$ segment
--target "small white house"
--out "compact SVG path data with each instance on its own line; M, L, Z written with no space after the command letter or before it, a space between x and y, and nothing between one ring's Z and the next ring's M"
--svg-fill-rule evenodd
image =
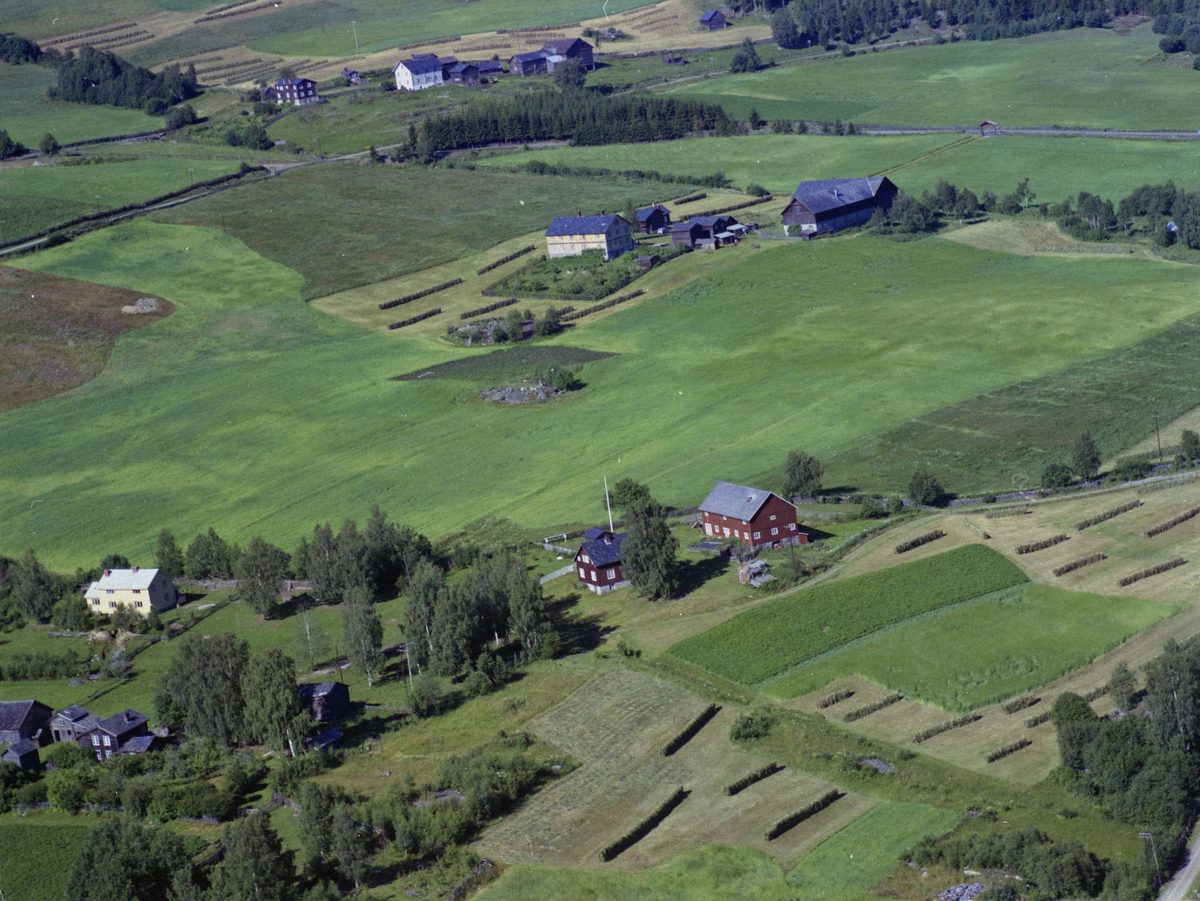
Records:
M402 60L395 65L393 71L398 89L419 90L437 86L443 83L443 74L441 62L435 54L418 54L407 60Z

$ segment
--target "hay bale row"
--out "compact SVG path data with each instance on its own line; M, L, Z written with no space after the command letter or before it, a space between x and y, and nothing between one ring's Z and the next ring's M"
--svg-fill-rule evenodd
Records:
M533 251L537 248L532 244L505 256L477 270L476 274L481 275ZM478 49L493 49L491 48L475 48Z
M773 200L772 195L768 195L725 207L709 210L702 213L691 214L696 217L712 216L734 211L769 202Z
M1174 559L1131 575L1121 578L1118 582L1119 587L1124 587L1146 578L1159 574L1183 565L1187 562L1184 558L1179 557Z
M1035 695L1025 695L1002 704L1002 709L1005 713L1010 715L1029 708L1040 702L1041 698Z
M386 310L441 291L460 284L464 281L459 277L424 290L394 300L379 304L379 310Z
M1194 473L1189 475L1176 478L1170 478L1140 486L1136 490L1137 495L1142 495L1169 488L1174 488L1200 481L1200 473Z
M895 546L895 554L902 554L932 542L946 536L944 531L938 529Z
M608 862L638 842L656 828L666 817L686 796L686 790L681 786L652 813L624 835L601 850L599 854L601 862Z
M775 763L771 762L725 787L725 793L728 797L736 795L749 786L783 769L783 767Z
M882 699L881 700L849 712L843 717L843 721L847 723L853 722L896 703L903 699L902 694L894 693Z
M1044 723L1049 721L1052 717L1052 710L1048 709L1039 714L1025 720L1024 724L1026 728L1033 728Z
M986 511L985 515L987 519L995 519L1020 515L1027 515L1032 513L1032 509L1025 507L1009 507Z
M708 196L706 192L700 192L691 194L672 202L676 205L686 204L704 199Z
M460 320L464 320L476 316L485 314L517 303L518 299L514 297L460 314Z
M1005 745L998 749L986 755L986 762L991 763L1004 758L1032 744L1031 738L1023 738L1018 741Z
M843 689L826 696L819 700L817 704L818 709L825 709L853 696L854 691L849 689Z
M1086 701L1090 703L1108 694L1111 691L1109 685L1105 684L1086 693L1083 696Z
M766 840L771 841L807 819L825 809L837 800L843 796L837 789L833 789L805 807L776 822L765 834Z
M969 714L944 722L915 734L912 741L918 744L944 733L973 723L981 719L981 715L975 714Z
M204 16L194 20L193 24L199 24L224 19L282 5L283 0L268 0L257 5L232 10L227 12Z
M119 31L124 31L138 27L137 21L123 23L89 31L66 36L42 42L42 47L50 47L59 44L64 44L71 41L75 41Z
M663 747L662 752L663 757L671 756L684 746L692 738L712 719L721 708L717 705L711 704L696 717L678 734Z
M1071 562L1052 571L1056 577L1060 577L1073 571L1103 560L1107 558L1105 554L1098 553Z
M1060 534L1046 539L1028 544L1020 545L1016 548L1016 554L1022 555L1036 552L1054 546L1067 540L1069 540L1069 536L1065 534Z
M1083 520L1076 524L1076 531L1082 531L1092 526L1109 520L1125 512L1128 512L1143 505L1140 500L1134 500L1130 502L1111 509L1088 519Z
M427 312L396 323L391 324L387 327L390 331L414 324L437 315L442 312L441 308L435 308Z
M1155 526L1145 532L1147 538L1153 537L1171 529L1178 525L1191 519L1200 514L1200 507L1196 507L1165 522Z
M461 36L452 36L443 38L433 39L402 45L398 46L396 49L401 52L420 47L452 43L461 40Z
M625 295L622 295L560 318L560 322L572 321L586 316L592 313L620 304L644 294L643 290L639 289Z

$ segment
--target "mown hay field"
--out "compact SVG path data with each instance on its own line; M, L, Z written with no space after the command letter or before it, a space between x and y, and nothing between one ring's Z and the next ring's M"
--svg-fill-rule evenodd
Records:
M1026 581L1026 576L1007 559L982 545L972 544L941 554L855 578L826 583L750 610L700 635L676 644L670 654L743 684L758 684L802 663L883 628L933 610L1012 587Z
M719 103L734 117L744 121L753 107L767 120L813 118L893 125L975 125L986 117L1005 125L1064 126L1134 129L1194 129L1191 101L1194 81L1191 70L1149 64L1162 57L1149 22L1123 35L1107 29L1076 29L984 44L966 41L876 53L869 52L808 65L782 67L751 74L730 75L663 90ZM808 104L820 102L813 116Z
M949 609L937 611L872 635L768 682L763 692L783 700L811 692L848 675L861 675L904 695L955 713L965 713L1047 684L1078 669L1180 609L1180 605L1139 599L1077 593L1046 585L1026 585ZM853 700L838 707L853 708Z
M95 534L106 535L106 548L149 566L145 542L165 526L186 537L213 525L230 540L247 541L256 534L289 548L317 522L365 517L372 503L433 536L486 516L507 516L520 527L591 524L604 517L600 475L641 480L665 503L684 508L699 502L717 478L770 487L798 433L821 459L920 414L1135 343L1198 309L1192 269L1140 261L1079 261L994 254L937 240L900 245L870 238L790 244L768 243L730 264L708 266L694 253L701 276L653 301L622 309L546 343L618 354L583 366L584 389L547 404L503 408L478 401L482 383L447 379L392 383L390 378L474 353L422 335L374 334L307 307L299 300L304 277L215 229L160 225L140 221L101 231L21 261L26 267L160 295L177 306L168 319L121 337L102 376L68 394L5 414L6 465L0 476L0 548L37 547L48 564L72 569L95 556ZM340 267L340 253L361 251L361 241L312 236L303 265L311 272ZM764 366L779 374L766 406L744 403ZM407 262L443 252L431 238L413 242ZM914 465L904 473L875 483L889 491L902 491ZM257 237L284 255L285 231ZM714 427L742 437L734 445L711 442ZM1057 429L1057 408L1037 427ZM1132 409L1122 414L1146 427L1146 418ZM833 279L846 286L834 295L825 290ZM1085 308L1091 328L1076 328Z
M786 866L874 806L876 800L852 793L769 842L764 834L774 823L833 789L829 782L784 769L730 797L724 794L725 786L769 761L740 750L729 741L729 729L740 711L726 706L675 753L664 757L662 748L708 706L705 700L675 685L621 668L601 674L527 726L536 736L580 762L580 768L525 802L521 809L487 831L477 843L481 854L510 862L634 871L662 864L682 851L712 842L742 845L764 851ZM627 832L680 785L688 795L653 831L614 859L602 864L598 851Z

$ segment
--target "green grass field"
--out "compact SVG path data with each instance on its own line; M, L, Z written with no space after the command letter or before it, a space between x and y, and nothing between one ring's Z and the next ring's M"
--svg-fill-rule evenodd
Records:
M667 194L682 195L688 188L638 180L562 179L550 176L502 175L466 170L397 168L346 163L309 167L151 215L155 221L224 228L257 252L305 276L301 295L308 299L439 265L530 231L544 231L552 217L576 212L624 209L628 199L647 204ZM287 210L287 228L278 227L282 210Z
M1132 129L1160 128L1190 130L1197 127L1191 105L1197 79L1190 69L1145 65L1159 56L1157 37L1146 24L1123 36L1111 30L1079 29L983 44L970 41L876 53L867 52L814 64L776 68L752 74L731 75L676 87L672 93L720 103L732 116L744 121L753 106L765 119L839 118L857 123L912 125L974 125L987 118L1005 125L1086 126Z
M35 149L46 132L53 133L58 141L64 144L88 139L143 132L162 127L163 119L133 110L46 100L46 90L58 80L54 71L38 66L0 64L0 98L3 102L3 113L0 117L0 128L7 130L13 139ZM12 24L6 20L5 27L12 28Z
M1003 136L996 138L962 140L960 136L937 135L865 137L755 135L725 138L702 138L642 145L550 148L489 158L478 163L480 167L508 167L534 159L557 165L654 170L675 175L704 176L721 169L740 188L754 181L777 193L791 194L801 180L885 173L904 190L917 196L944 180L980 195L989 189L1002 197L1027 176L1039 203L1057 203L1084 190L1118 202L1142 184L1172 181L1191 190L1200 184L1200 160L1191 142L1117 140L1094 138Z
M800 890L803 898L857 898L867 893L895 868L900 856L925 835L940 835L952 827L960 818L960 813L928 805L886 801L811 851L787 877L787 882Z
M32 234L60 222L101 209L109 209L147 200L188 186L194 180L201 181L238 171L237 160L211 161L180 159L148 159L88 165L33 167L11 170L4 174L5 241L27 234Z
M372 503L434 536L484 516L507 516L520 527L599 521L601 476L642 480L665 502L685 508L700 501L716 479L774 483L782 458L802 434L807 451L825 457L915 416L1133 343L1198 309L1191 268L1134 261L1085 261L1005 256L937 240L902 245L870 239L767 246L692 282L685 288L588 325L551 342L619 354L584 366L586 388L560 403L511 410L476 403L477 381L390 382L389 378L466 355L432 338L367 332L308 308L299 299L303 278L218 231L138 222L109 229L22 260L22 266L159 293L177 305L171 317L121 338L103 375L76 391L5 414L6 464L0 479L0 546L12 554L34 545L51 565L72 569L97 554L95 535L105 534L105 547L148 565L144 543L164 526L189 537L211 524L232 541L258 534L289 548L318 521L363 518ZM768 405L744 403L765 369L779 373ZM338 241L311 244L310 272L338 251ZM714 427L743 437L734 444L710 442ZM1089 329L1077 328L1078 311L1087 308Z
M69 34L96 26L149 15L164 11L196 12L217 4L209 0L112 0L103 4L90 4L80 0L65 0L54 5L54 16L47 16L47 7L36 0L12 0L11 4L6 4L6 27L23 36L39 40L54 36Z
M69 818L58 815L40 816L19 819L12 813L0 817L0 887L6 898L19 898L31 901L59 901L63 898L72 866L91 825L86 819L68 824Z
M743 684L758 684L788 669L876 631L930 611L1014 586L1026 580L1025 574L1004 557L982 545L969 545L948 552L850 579L835 581L756 607L704 633L673 646L671 655Z
M1077 669L1179 609L1178 605L1124 597L1110 597L1072 592L1046 585L1027 585L1003 594L933 613L877 633L798 667L766 684L763 692L778 699L792 698L816 690L838 678L856 673L907 696L961 714L1041 686Z

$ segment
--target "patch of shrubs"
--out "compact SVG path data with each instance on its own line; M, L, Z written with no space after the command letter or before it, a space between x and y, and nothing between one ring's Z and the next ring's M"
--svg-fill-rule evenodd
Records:
M1073 571L1103 560L1107 558L1105 554L1097 553L1071 562L1055 569L1053 572L1056 577L1060 577Z
M848 723L852 722L879 711L898 702L904 698L900 693L893 693L878 701L847 713L843 718L844 722Z
M818 709L825 709L853 696L854 691L849 689L843 689L826 696L819 700L817 704Z
M747 714L740 715L730 729L730 738L734 741L744 741L766 737L777 720L770 710L760 709Z
M749 786L768 777L784 768L776 763L771 762L727 786L724 793L728 796L736 795Z
M1017 555L1022 555L1032 553L1052 547L1069 539L1069 536L1065 534L1060 534L1040 541L1017 546L1016 551Z
M1010 715L1033 706L1040 702L1040 697L1033 695L1025 695L1007 702L1002 705L1002 709L1005 713Z
M81 664L71 652L65 651L59 654L44 652L14 655L0 670L0 677L5 681L19 681L70 678L80 675Z
M1082 520L1076 524L1077 531L1082 531L1092 526L1109 520L1125 512L1128 512L1141 506L1142 502L1139 500L1135 500L1111 509L1088 519Z
M1200 507L1196 507L1165 522L1155 526L1145 532L1147 538L1153 537L1171 529L1178 525L1191 519L1200 514Z
M677 735L668 742L662 749L662 756L671 756L688 743L716 714L720 709L719 705L711 704L696 717Z
M794 827L805 820L827 808L838 799L843 796L837 789L833 789L805 807L779 820L766 832L765 837L767 841L771 841Z
M1118 582L1119 587L1124 587L1139 581L1165 572L1183 565L1187 562L1184 558L1179 557L1174 559L1131 575L1121 578Z
M630 831L601 850L599 854L601 862L610 861L645 837L664 820L667 815L685 799L687 793L681 785L652 813L640 822Z
M394 300L379 304L379 310L385 310L390 309L455 286L462 283L462 278L457 278L423 290ZM465 314L462 318L468 318L471 314ZM496 305L488 309L493 309L498 308ZM483 310L484 313L489 310Z
M971 724L982 718L977 714L969 714L944 722L915 734L913 738L913 743L921 743L943 733Z
M944 537L946 534L943 530L938 529L897 545L895 549L895 554L902 554Z

